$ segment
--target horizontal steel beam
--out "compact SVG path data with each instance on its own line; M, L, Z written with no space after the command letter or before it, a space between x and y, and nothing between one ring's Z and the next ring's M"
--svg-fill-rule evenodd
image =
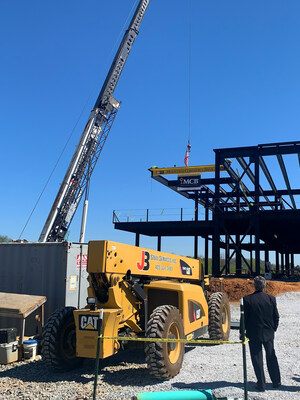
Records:
M271 143L267 144L260 144L257 146L251 146L230 148L214 149L214 151L220 153L220 162L222 163L224 159L228 158L247 157L252 157L256 154L263 156L267 156L281 154L281 155L288 154L300 154L300 141L296 141L294 142Z
M300 195L300 189L292 189L289 191L285 189L281 190L278 190L276 193L278 197L279 198L283 196L287 196L291 193L293 195ZM234 191L227 191L220 195L221 198L231 198L229 197L243 198L245 197L243 193ZM263 196L274 196L274 192L271 190L263 190L262 195ZM199 197L204 198L211 198L212 196L206 193L200 193L199 191ZM255 193L254 191L249 191L249 197L254 197Z
M200 186L203 185L214 185L215 183L215 178L201 178L200 182ZM235 182L232 178L228 177L221 177L220 180L220 184L232 184ZM169 180L169 187L177 187L178 185L178 181L176 180ZM192 188L187 188L187 190L192 190ZM156 175L155 178L153 175L153 179L156 179Z

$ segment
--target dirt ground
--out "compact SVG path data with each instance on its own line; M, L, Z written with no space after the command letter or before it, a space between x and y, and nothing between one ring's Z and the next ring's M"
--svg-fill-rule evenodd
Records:
M228 296L229 300L234 302L247 295L252 293L254 289L253 279L227 278L221 279L211 278L211 285L212 291L216 291L223 290ZM275 280L268 280L266 286L265 292L271 295L275 296L283 293L290 292L300 292L300 281L296 282L283 281Z

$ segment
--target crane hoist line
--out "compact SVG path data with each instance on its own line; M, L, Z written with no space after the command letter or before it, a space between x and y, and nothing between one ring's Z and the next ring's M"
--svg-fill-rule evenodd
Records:
M137 6L128 28L125 33L114 58L111 66L85 127L63 180L39 238L39 242L58 242L63 241L85 190L87 186L98 159L100 155L120 106L120 102L113 97L114 92L125 64L139 31L140 25L151 0L140 0Z

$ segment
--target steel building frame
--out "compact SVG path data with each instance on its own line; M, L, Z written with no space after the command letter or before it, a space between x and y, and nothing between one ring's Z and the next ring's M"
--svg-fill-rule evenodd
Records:
M291 163L291 158L285 161L284 157L291 155L299 168L300 162L300 141L264 144L244 147L215 149L215 175L211 178L200 178L200 185L197 189L178 187L178 180L168 180L164 176L152 174L152 178L185 197L194 201L195 205L195 217L193 221L135 222L120 222L114 217L115 228L136 233L136 245L139 245L139 234L158 236L157 248L161 249L161 236L194 236L194 257L198 257L198 236L205 239L205 272L208 273L208 254L209 240L212 244L212 275L217 276L233 273L238 276L242 274L242 259L248 275L256 275L261 273L261 252L264 252L265 269L267 273L269 266L269 251L275 251L276 273L294 274L294 254L300 253L300 209L294 197L300 196L300 182L294 187L286 165ZM205 211L205 219L200 221L198 212L199 206L204 207ZM232 272L230 262L235 255L235 270ZM222 265L220 256L221 251L225 252L224 265ZM293 164L293 175L299 173ZM245 252L249 252L250 257L245 257ZM276 166L279 172L274 173Z

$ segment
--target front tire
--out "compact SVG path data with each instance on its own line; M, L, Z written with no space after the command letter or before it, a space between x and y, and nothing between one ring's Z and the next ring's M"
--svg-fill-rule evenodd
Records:
M182 366L184 354L184 343L176 343L146 342L145 351L147 364L151 374L155 377L159 379L167 380L172 378L178 374ZM184 338L184 332L182 319L178 309L176 307L168 305L156 307L151 315L147 325L146 336L150 338L163 338L180 339Z
M84 359L76 357L76 328L73 313L74 307L62 307L55 311L50 317L44 328L42 336L42 358L48 367L54 371L61 372L73 369L79 367Z
M217 292L210 295L208 303L209 313L209 325L208 329L209 333L210 340L220 340L224 341L228 340L230 333L230 326L231 316L229 302L226 294L221 292Z

